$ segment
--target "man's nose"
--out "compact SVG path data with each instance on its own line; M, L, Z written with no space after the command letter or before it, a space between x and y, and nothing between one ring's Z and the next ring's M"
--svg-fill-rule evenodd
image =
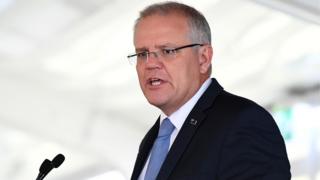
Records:
M160 56L159 55L157 52L150 52L147 59L147 63L154 61L159 61Z
M156 67L160 67L160 65L161 63L159 58L162 58L155 52L150 52L148 58L146 62L147 66L147 67L152 68Z

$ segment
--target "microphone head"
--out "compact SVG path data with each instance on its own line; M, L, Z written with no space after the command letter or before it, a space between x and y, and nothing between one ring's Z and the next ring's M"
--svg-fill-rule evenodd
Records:
M52 170L53 168L52 162L50 160L46 159L45 159L41 165L39 169L39 172L45 174L46 174Z
M54 168L58 168L64 161L65 159L64 155L60 154L59 154L55 156L51 163Z

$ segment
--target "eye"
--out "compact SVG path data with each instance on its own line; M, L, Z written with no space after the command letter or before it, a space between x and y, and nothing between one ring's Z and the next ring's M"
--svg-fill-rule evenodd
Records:
M164 55L172 55L176 54L176 50L174 49L162 49L163 56Z
M137 56L137 58L142 59L146 59L147 58L149 53L146 51L145 52L141 52L136 54Z

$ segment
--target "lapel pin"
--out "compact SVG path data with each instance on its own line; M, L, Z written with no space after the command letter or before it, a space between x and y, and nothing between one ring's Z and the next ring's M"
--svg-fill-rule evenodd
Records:
M191 117L190 124L195 125L197 125L197 120L196 120L192 118Z

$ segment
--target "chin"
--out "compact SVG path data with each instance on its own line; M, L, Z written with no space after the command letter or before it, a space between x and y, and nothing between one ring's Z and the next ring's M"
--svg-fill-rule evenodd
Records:
M161 109L160 107L162 107L165 103L166 102L162 99L158 98L147 98L148 102L152 105L157 107Z
M149 100L148 98L148 102L152 105L158 107L162 105L163 103L161 101L153 100Z

